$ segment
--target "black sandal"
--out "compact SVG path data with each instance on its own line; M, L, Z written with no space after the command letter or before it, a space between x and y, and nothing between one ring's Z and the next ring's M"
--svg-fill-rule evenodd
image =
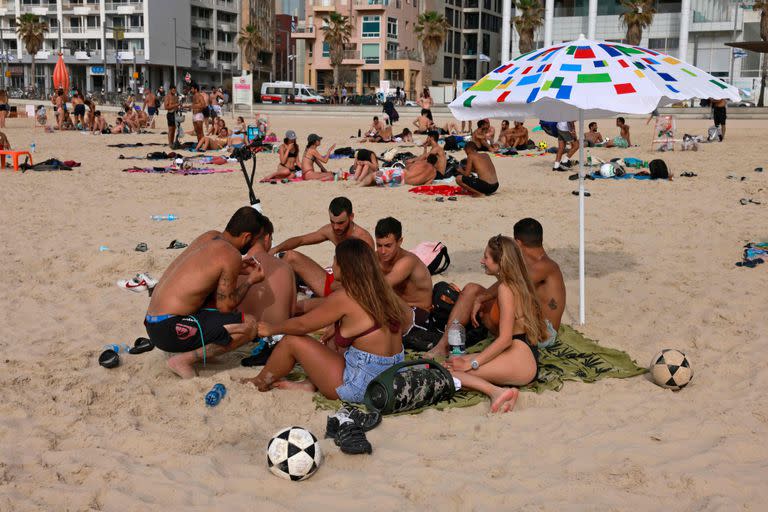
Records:
M152 350L155 348L153 343L147 338L140 337L135 340L134 346L128 350L128 354L141 354Z

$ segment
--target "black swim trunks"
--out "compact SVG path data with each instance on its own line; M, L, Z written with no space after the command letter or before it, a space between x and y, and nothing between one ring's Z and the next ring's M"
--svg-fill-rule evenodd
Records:
M493 184L488 183L481 179L473 176L463 176L461 179L464 184L473 189L487 196L488 196L494 193L498 190L499 186L498 182Z
M726 112L726 107L713 107L713 121L716 126L721 126L726 124L727 113Z
M155 107L149 106L147 109L148 115L153 116L157 115L158 111L159 110Z
M169 128L174 127L176 126L175 119L175 112L167 112L166 116L167 124Z
M9 106L6 102L5 104L0 104L0 111L9 111Z
M85 114L85 105L83 104L78 104L74 106L74 115L77 116L84 116Z
M233 324L241 324L245 320L241 312L222 313L214 309L203 309L192 315L181 316L175 315L145 316L145 328L150 339L156 347L163 351L176 353L193 351L208 344L228 345L231 341L231 336L223 326Z

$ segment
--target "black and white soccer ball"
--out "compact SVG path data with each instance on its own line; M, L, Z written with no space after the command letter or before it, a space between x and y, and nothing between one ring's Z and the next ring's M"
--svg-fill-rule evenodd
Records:
M317 470L322 462L322 452L317 438L309 431L301 427L293 426L284 429L275 434L269 442L267 449L267 460L270 471L274 474L282 478L294 481L304 480L312 476Z
M690 382L693 376L693 372L690 360L683 352L673 349L664 349L653 358L649 369L653 379L656 384L664 388L671 389L675 391L682 389Z

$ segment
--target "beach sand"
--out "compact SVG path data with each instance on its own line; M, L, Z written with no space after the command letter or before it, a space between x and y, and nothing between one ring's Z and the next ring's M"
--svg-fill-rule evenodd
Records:
M166 370L164 354L157 350L139 356L123 355L121 367L106 371L96 361L106 343L128 343L145 334L142 321L148 298L117 289L115 281L145 270L157 278L179 252L164 249L173 238L188 242L207 229L222 229L234 210L248 201L242 173L184 177L121 173L121 169L144 161L120 161L118 155L142 155L160 148L108 149L106 143L165 141L158 128L154 135L88 136L76 133L46 134L31 129L31 120L11 120L6 132L15 148L37 144L36 158L75 159L84 165L71 172L0 172L2 239L0 356L4 362L0 380L0 510L436 510L761 510L766 502L768 398L766 270L736 268L744 242L768 239L768 174L752 170L766 164L763 144L766 121L729 121L726 143L701 145L699 152L651 153L651 129L640 119L628 120L639 148L592 150L594 156L664 157L673 172L694 171L699 177L664 182L603 180L586 183L593 196L586 200L587 320L581 331L605 345L627 351L643 366L662 348L682 349L691 358L695 374L692 384L678 394L655 386L647 376L589 384L568 382L561 392L523 393L512 414L492 415L487 402L475 407L388 418L368 436L374 448L373 456L345 456L328 440L321 441L326 461L312 480L295 484L270 475L264 454L269 437L286 426L302 425L322 437L328 412L315 409L310 394L294 391L260 393L237 381L256 372L238 365L243 353L228 355L200 370L200 377L183 382ZM511 232L514 222L529 215L542 221L546 250L562 267L569 296L563 322L575 325L578 319L578 227L576 183L551 170L552 156L496 158L502 188L491 198L439 203L401 188L361 189L349 183L297 183L255 186L280 241L327 223L327 205L334 196L347 195L354 203L357 222L371 231L379 218L392 214L403 222L406 248L428 239L445 242L453 263L441 280L490 283L478 264L488 237ZM324 145L357 146L348 137L368 125L368 119L313 117L271 116L276 133L295 128L302 149L311 130L325 135ZM230 392L218 407L206 408L203 397L215 382L223 382ZM678 121L679 132L705 134L709 120ZM333 248L328 243L305 250L323 264L331 262ZM275 169L276 155L258 156L259 176ZM177 213L176 222L152 222L151 214ZM603 135L614 135L613 121L602 120ZM764 204L741 206L738 199L751 197ZM149 253L133 252L141 241L149 244ZM328 166L336 170L352 161L334 160ZM399 127L415 116L407 109ZM554 140L537 131L533 140Z

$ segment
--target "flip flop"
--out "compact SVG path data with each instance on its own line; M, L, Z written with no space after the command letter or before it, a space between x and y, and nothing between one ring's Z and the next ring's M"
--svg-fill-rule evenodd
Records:
M696 173L688 171L681 173L680 177L694 177L698 176Z
M750 200L746 198L743 198L739 201L741 205L745 205L749 204Z
M128 351L129 354L141 354L152 350L155 348L153 343L147 338L140 337L135 340L134 347L130 348Z
M437 202L444 202L445 200L446 199L442 196L439 196L435 198L436 203Z
M585 190L584 192L584 196L587 197L591 197L591 193ZM579 196L579 191L577 190L573 191L572 190L572 195L577 196Z
M120 361L118 353L112 349L108 349L101 353L98 360L100 365L105 368L110 369L119 366Z
M449 198L448 196L448 201L458 201L458 197L454 196L450 196Z
M758 167L754 169L754 172L762 173L763 171L763 167Z
M173 240L166 249L182 249L187 247L189 245L177 240Z
M140 252L144 252L148 251L148 246L146 243L142 242L136 246L135 251Z

